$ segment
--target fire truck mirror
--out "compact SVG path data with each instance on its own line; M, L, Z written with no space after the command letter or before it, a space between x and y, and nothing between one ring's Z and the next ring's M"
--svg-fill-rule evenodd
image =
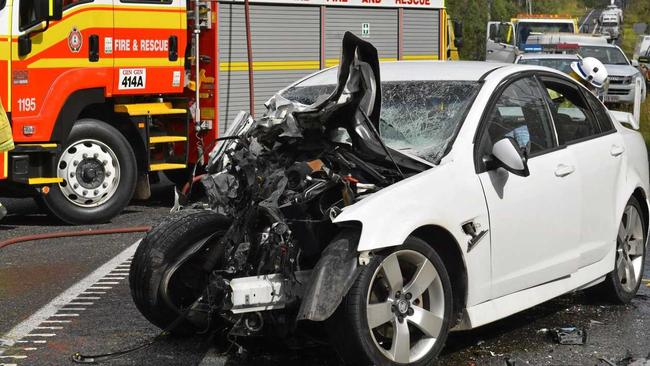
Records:
M18 52L20 57L26 56L27 55L31 53L32 49L32 44L30 36L30 34L23 34L25 35L21 35L18 39Z
M458 20L453 20L453 24L454 36L458 39L462 39L463 37L463 22Z

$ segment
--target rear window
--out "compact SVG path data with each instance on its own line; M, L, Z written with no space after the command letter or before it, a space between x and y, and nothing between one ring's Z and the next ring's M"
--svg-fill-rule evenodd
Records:
M578 59L549 59L546 58L542 59L521 59L517 62L520 64L542 66L549 67L562 72L567 73L571 72L571 64Z

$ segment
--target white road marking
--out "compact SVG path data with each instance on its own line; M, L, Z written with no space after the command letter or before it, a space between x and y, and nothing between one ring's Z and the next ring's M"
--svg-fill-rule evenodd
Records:
M71 320L46 320L41 323L71 323ZM16 341L19 342L21 341Z
M28 357L24 355L2 355L4 356L0 356L0 358L11 359L24 359Z
M63 327L61 326L40 326L35 328L35 329L40 330L54 330L63 329Z
M17 366L17 364L13 364L12 362L12 364L0 363L0 366Z
M85 311L86 309L87 308L67 307L65 308L61 309L63 310L66 311Z
M23 337L53 337L57 335L54 333L34 333L32 334L27 334ZM36 343L36 341L33 342Z
M80 315L76 313L58 313L60 314L54 314L50 316L52 317L77 317Z
M39 344L45 344L48 342L45 340L33 340L32 343Z
M92 286L88 288L91 289L98 289L105 290L112 289L112 287L108 286Z
M68 304L68 306L81 305L85 306L89 306L95 304L92 302L72 302ZM70 310L67 308L65 308L61 310Z
M106 292L104 291L98 291L94 292L90 291L86 291L79 295L97 295L106 294Z
M81 300L100 300L101 298L102 297L85 296L80 296L83 295L84 294L79 294L81 295L76 299L72 301Z
M120 282L112 281L107 282L101 281L96 283L99 285L116 285L120 284Z
M123 279L127 278L122 276L116 277L110 276L112 277L105 277L106 280L125 280Z
M34 351L38 349L39 348L33 347L27 347L22 349L25 351Z
M17 325L7 333L0 337L0 356L10 347L14 345L16 341L28 336L33 337L51 337L56 334L44 335L29 334L33 330L46 320L52 317L62 317L79 316L68 314L57 314L61 308L82 293L90 288L100 289L92 286L111 271L123 263L134 254L140 241L137 241L122 252L110 260L80 281L73 285L29 317L29 318ZM110 288L100 288L102 289L111 289Z

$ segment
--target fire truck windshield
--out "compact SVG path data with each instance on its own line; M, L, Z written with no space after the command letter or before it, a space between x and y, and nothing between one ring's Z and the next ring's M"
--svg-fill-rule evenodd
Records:
M519 22L517 26L517 36L518 44L520 47L526 43L529 36L533 34L558 33L575 33L575 28L573 22Z

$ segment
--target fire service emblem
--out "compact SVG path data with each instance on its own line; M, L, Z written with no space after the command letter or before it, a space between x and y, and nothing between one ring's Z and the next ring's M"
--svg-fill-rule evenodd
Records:
M80 31L75 27L74 26L68 37L68 43L70 50L74 53L78 53L82 47L83 43L83 37Z

